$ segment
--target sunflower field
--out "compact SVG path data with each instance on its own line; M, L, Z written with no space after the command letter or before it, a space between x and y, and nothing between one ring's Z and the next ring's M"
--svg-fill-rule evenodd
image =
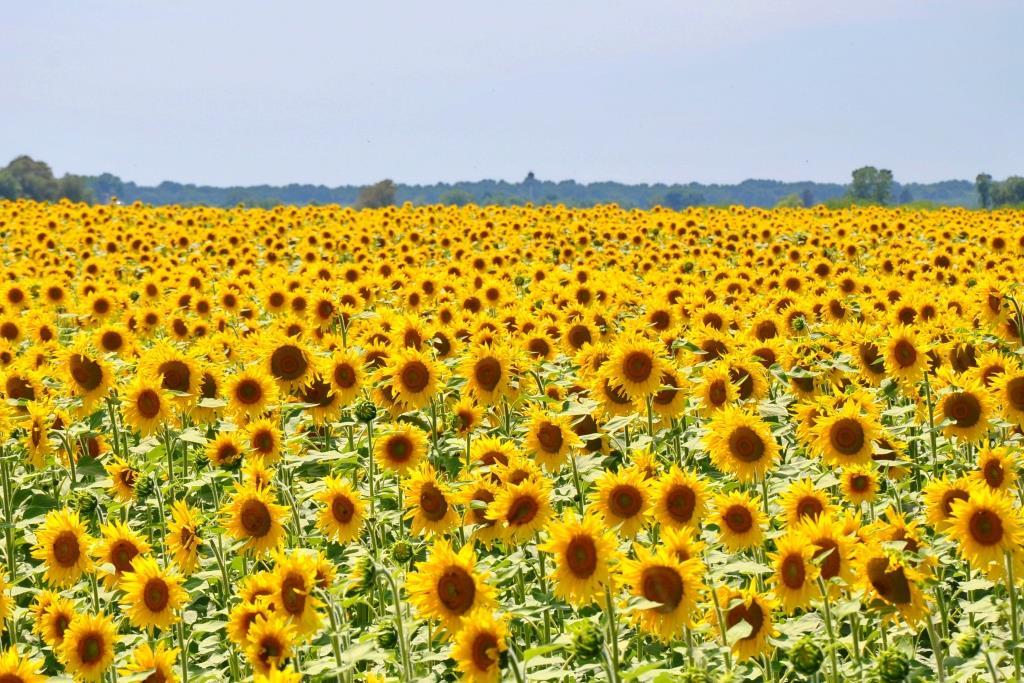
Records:
M1024 422L1024 290L1024 213L870 208L630 210L613 207L398 207L360 211L334 206L243 209L51 204L0 201L0 522L0 683L60 680L131 682L225 681L678 681L1020 681L1023 674L1024 484L1018 475Z

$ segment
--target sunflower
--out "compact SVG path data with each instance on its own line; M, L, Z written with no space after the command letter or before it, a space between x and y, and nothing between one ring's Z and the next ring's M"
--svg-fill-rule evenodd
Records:
M287 392L303 385L308 382L314 365L312 357L304 344L293 337L283 341L275 336L268 336L262 350L264 360L262 365L265 373L274 378L282 392Z
M47 405L37 402L30 402L27 407L28 424L25 428L25 436L22 442L29 457L30 464L37 469L43 468L46 463L46 457L52 453L53 447L50 437L50 424L51 410Z
M683 389L685 380L678 370L667 364L660 377L660 387L651 398L651 406L654 412L665 420L678 417L685 411L688 397L687 392Z
M457 521L458 517L456 513L452 493L447 484L438 479L436 471L429 463L423 463L409 473L409 477L401 482L409 508L404 517L411 520L412 533L423 535L436 534L444 535Z
M451 407L452 423L453 428L458 435L463 436L467 436L480 426L483 416L483 412L470 397L463 397Z
M895 552L884 549L880 543L870 543L860 549L858 553L857 574L865 591L865 601L868 606L882 606L893 608L909 625L914 626L927 616L928 611L924 595L920 587L923 576Z
M818 417L812 430L813 439L812 446L815 451L821 454L825 462L834 466L864 465L870 462L874 449L874 441L880 433L880 427L872 417L863 414L856 402L850 401L841 406L838 410L828 412Z
M636 535L647 522L651 511L653 499L652 484L644 478L640 470L633 468L626 468L618 472L604 471L595 482L595 487L591 497L592 505L608 527L614 529L623 537L630 538Z
M720 471L733 474L743 483L763 478L769 469L773 467L779 457L778 447L767 424L756 416L739 408L727 407L717 412L711 421L704 439L712 461Z
M552 521L547 527L548 541L538 546L538 550L552 554L556 565L549 576L554 582L554 591L557 596L579 607L584 607L594 602L606 587L612 587L610 570L618 559L617 539L596 515L591 514L578 518L573 510L567 510L562 520Z
M924 373L928 366L928 355L929 347L920 341L913 329L904 326L890 330L889 337L884 349L884 360L888 374L893 377L906 383L911 384L923 378Z
M984 447L977 449L976 464L977 469L968 475L970 481L995 491L1007 492L1013 488L1017 479L1017 457L1006 447Z
M278 397L277 386L271 377L260 368L254 366L239 372L227 380L226 388L230 410L237 417L257 418L268 410L269 406L276 402Z
M944 393L939 399L936 413L942 417L947 423L942 432L948 438L955 437L965 443L973 443L979 441L987 434L989 427L988 423L993 413L992 401L989 393L978 384L968 383L961 388Z
M502 666L503 654L508 648L506 640L508 633L507 618L496 618L490 610L478 609L462 617L462 627L455 636L451 656L460 672L465 683L499 683L502 677Z
M140 432L143 437L147 436L155 432L172 417L172 398L161 386L158 381L153 382L137 376L134 381L125 389L121 400L124 422Z
M667 362L661 358L659 345L640 336L629 336L618 339L611 350L608 360L602 367L602 371L612 386L619 389L632 400L642 400L654 394L660 388L662 372Z
M77 582L82 575L92 571L94 566L90 555L94 540L87 532L86 528L77 511L63 509L49 511L42 526L36 533L36 544L32 552L33 558L43 560L46 566L45 577L48 582L54 585L64 587L70 586Z
M160 385L165 391L174 392L176 404L184 408L194 405L198 399L199 387L201 375L198 363L191 353L181 351L169 343L161 343L147 352L139 364L139 371L143 376L159 378Z
M61 659L67 669L80 680L89 682L101 680L114 661L117 638L116 629L112 618L104 614L83 614L77 616L68 627L61 648Z
M122 502L129 502L135 499L135 487L141 476L139 470L119 457L106 464L105 469L111 480L110 490L113 497Z
M11 647L0 653L0 681L7 683L44 683L46 677L41 674L42 662L31 660L21 655L15 647Z
M763 514L760 507L760 500L738 491L720 494L714 500L714 507L712 521L718 525L720 539L727 549L733 552L760 544L762 537Z
M425 407L437 393L440 381L440 367L431 357L429 353L412 348L405 348L395 351L383 372L390 378L391 390L397 401L409 409L420 409Z
M717 362L709 364L703 368L700 379L694 391L699 402L697 410L702 417L711 417L719 410L736 402L738 398L738 392L736 387L732 382L729 372L723 364Z
M498 490L497 485L501 480L494 481L490 476L474 479L460 489L456 496L457 501L464 506L462 521L463 526L473 527L472 538L485 546L489 546L497 539L501 537L503 530L496 520L489 518L490 507L496 498Z
M813 519L806 519L799 525L789 531L802 537L806 542L814 547L813 561L818 564L821 578L828 582L834 579L849 583L853 578L852 560L854 548L852 540L846 533L842 523L823 515Z
M276 421L268 418L261 418L252 421L245 427L245 440L249 453L266 465L272 465L280 460L282 445L282 433Z
M62 368L66 376L65 383L77 397L81 399L84 407L87 411L104 397L114 382L114 377L111 369L101 356L84 343L80 339L66 349L62 356Z
M870 503L874 501L879 490L879 482L877 472L869 465L860 465L844 468L840 480L840 487L846 499L859 508L863 503Z
M325 371L330 380L333 392L341 405L348 405L357 397L364 382L363 360L356 352L349 350L340 350L335 352L325 365Z
M134 626L147 629L158 628L165 631L181 617L175 613L184 605L188 595L181 585L181 578L172 570L161 569L154 558L136 557L132 563L133 571L124 573L119 586L125 592L121 602L122 609Z
M245 654L256 675L268 676L272 670L280 668L292 655L293 648L297 635L295 627L282 615L271 612L255 616L247 632Z
M365 511L365 503L362 497L347 480L329 476L324 481L324 487L314 495L313 499L321 505L318 517L318 526L327 537L343 544L358 538L363 526Z
M835 511L835 506L831 501L827 492L816 488L813 481L805 478L791 481L779 500L779 504L783 511L786 524L790 526L796 525L805 519L816 519L823 514L830 515Z
M218 432L216 437L206 443L205 450L205 456L210 463L218 467L229 467L239 462L242 458L245 447L245 443L241 435L237 432L225 432Z
M701 564L696 560L681 561L673 554L664 549L654 552L640 545L636 549L636 559L623 559L618 574L631 595L657 605L631 611L631 619L644 632L657 636L666 642L670 641L692 622L699 594L705 589L700 577Z
M774 586L774 591L786 612L790 613L808 606L817 593L816 582L820 570L812 561L815 550L814 546L808 545L804 538L795 534L788 534L776 540L776 552L769 555L773 572L771 579Z
M316 571L315 554L307 552L277 552L274 556L275 565L273 575L275 590L273 597L275 612L287 616L299 635L313 634L319 628L321 617L317 610L323 603L313 595L316 584Z
M937 531L946 531L952 523L953 506L958 501L968 501L972 494L972 487L968 478L960 478L952 481L948 476L925 484L923 491L923 500L928 523L932 525Z
M395 423L388 432L381 436L374 444L374 457L382 469L391 470L404 475L419 465L421 460L427 454L428 442L426 431L405 423Z
M73 601L54 593L45 596L48 591L41 592L34 606L36 617L33 629L49 647L59 652L67 630L71 623L78 615Z
M171 518L168 522L168 531L166 539L167 549L172 553L172 558L182 572L190 575L195 569L198 562L198 552L202 542L199 532L201 519L200 512L182 500L177 500L170 506Z
M133 571L133 562L135 558L151 551L150 545L142 536L120 521L113 521L100 526L102 538L94 544L94 555L100 563L113 566L114 572L103 571L104 583L109 590L115 588L125 573Z
M495 590L486 583L487 575L476 571L472 545L465 545L456 553L445 539L437 539L432 546L428 559L417 563L415 572L408 575L406 585L410 602L423 618L439 622L448 633L456 633L463 625L461 618L476 609L492 610L496 605Z
M736 640L732 645L732 652L738 660L746 660L769 652L772 647L768 640L775 635L772 613L776 605L775 601L766 595L759 595L752 589L739 590L724 586L716 590L716 604L721 606L724 624L720 624L715 610L710 611L708 619L719 632L723 627L726 633L744 621L750 628L750 632ZM726 634L720 632L719 636L724 638Z
M969 500L958 500L953 503L950 524L950 536L958 542L961 555L975 568L985 573L992 579L1002 578L1006 569L1004 558L1008 553L1012 560L1015 577L1024 575L1021 570L1024 566L1024 557L1021 552L1021 546L1024 541L1024 524L1019 510L1015 508L1012 500L1007 494L978 486L971 494Z
M660 546L675 556L681 563L690 560L695 560L703 564L702 556L706 544L700 540L695 530L690 527L682 527L678 529L666 528L660 539Z
M248 642L248 634L257 618L266 617L272 613L272 589L268 588L265 595L261 595L259 600L255 601L244 599L232 607L228 615L228 621L224 628L228 639L237 646L244 649Z
M550 483L544 478L528 478L516 484L508 483L497 492L494 502L488 506L487 514L488 518L500 524L504 535L514 543L521 543L531 538L547 523L552 513Z
M169 648L162 642L158 642L154 650L149 643L142 643L133 650L130 663L120 671L120 676L127 677L137 677L145 681L160 681L164 683L177 683L178 678L175 672L175 662L180 651L176 648ZM148 674L144 678L142 674Z
M512 370L513 359L511 351L500 345L487 345L479 344L472 347L461 364L461 375L467 378L467 388L480 404L487 406L499 403L501 399L513 396L517 388L517 382Z
M526 448L535 454L536 462L550 471L556 471L564 464L571 449L580 447L582 442L572 429L568 415L551 416L536 407L530 414L528 431L524 440Z
M229 502L220 510L224 526L235 539L244 542L242 550L249 553L260 554L279 546L285 534L281 521L285 518L287 512L286 508L274 502L272 490L266 489L258 489L237 484Z

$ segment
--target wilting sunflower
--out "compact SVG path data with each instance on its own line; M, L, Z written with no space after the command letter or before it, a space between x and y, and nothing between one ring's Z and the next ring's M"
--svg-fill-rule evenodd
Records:
M445 539L437 539L432 546L428 559L416 564L416 571L408 575L406 585L410 602L422 618L438 621L449 634L457 632L463 625L461 618L476 609L493 610L496 605L495 590L485 582L488 575L476 572L473 548L469 545L464 546L456 553Z
M877 473L871 465L863 465L859 466L852 466L844 469L840 478L840 487L845 497L854 505L859 507L864 503L873 502L879 490L879 482Z
M1005 492L1011 490L1017 480L1017 458L1006 446L999 447L983 447L978 450L976 458L977 469L968 475L970 481L986 487L994 491L1001 491Z
M625 559L621 562L619 576L632 595L657 604L657 606L633 610L630 616L640 629L658 637L667 642L678 636L684 626L688 626L693 620L699 595L705 589L700 576L701 565L698 560L681 561L673 554L664 549L654 552L639 545L636 549L636 559Z
M242 550L249 553L260 554L279 546L285 534L281 521L285 518L287 511L285 507L274 502L271 489L260 489L236 484L231 500L220 510L224 525L235 539L244 542Z
M604 471L595 482L595 488L591 495L591 503L608 527L616 530L623 538L630 538L636 535L647 522L651 511L653 499L651 482L646 480L638 468L625 468L617 472Z
M110 564L115 568L113 572L103 571L104 584L110 589L116 587L124 573L133 571L133 562L136 557L144 555L150 551L150 544L137 532L124 523L116 520L100 526L102 537L95 544L93 550L94 555L101 564Z
M722 542L732 552L760 544L762 539L762 527L764 520L760 500L738 491L720 494L714 498L712 520L719 528L719 535Z
M410 472L409 476L402 483L408 510L405 514L405 519L410 519L413 533L422 535L435 534L444 534L459 520L455 509L453 495L447 484L439 479L435 470L429 463L423 463Z
M171 518L168 522L168 533L166 538L167 548L172 554L172 558L182 572L186 574L192 574L198 562L198 549L203 544L199 532L201 516L198 510L190 506L183 500L177 500L170 506Z
M291 658L297 635L295 627L282 615L272 612L255 616L248 629L245 650L247 658L255 673L265 676L275 669L281 668L286 661Z
M365 503L362 497L347 480L329 476L324 481L324 487L312 497L321 505L318 517L318 526L325 535L339 543L347 543L357 538L361 532L364 520Z
M74 619L65 633L61 649L62 660L67 670L75 675L80 680L89 682L101 680L114 661L117 638L115 626L111 617L104 614L80 614Z
M526 448L534 453L536 462L550 471L557 471L566 461L571 449L582 446L582 441L571 428L569 415L550 415L540 409L534 409L530 414L528 431L524 441Z
M915 626L928 615L928 609L920 584L923 578L921 574L900 557L898 553L884 549L881 544L869 543L858 550L857 572L860 582L865 590L865 601L868 606L885 606L894 609L908 624Z
M787 525L796 525L806 519L816 519L823 514L830 515L835 511L835 506L831 501L827 491L818 489L812 480L806 479L793 480L788 484L779 501Z
M46 677L41 674L42 662L31 660L20 654L15 647L11 647L0 653L0 681L7 683L44 683Z
M73 585L84 573L91 572L94 566L90 555L94 540L87 532L86 528L77 511L63 509L48 512L42 527L36 532L36 544L32 552L33 558L44 561L46 566L45 577L48 582L54 585L63 587Z
M965 443L976 443L988 433L989 421L993 413L992 399L989 392L977 384L969 383L943 394L939 397L936 412L936 419L944 419L947 423L942 432L948 438L955 437Z
M823 515L815 519L804 520L799 526L791 529L791 533L801 536L806 542L814 547L813 560L818 564L821 578L828 582L835 578L848 583L853 580L852 560L854 547L852 538L846 533L842 523L828 516Z
M467 389L484 406L494 405L504 397L511 397L517 390L517 382L512 370L513 359L511 351L500 345L487 345L479 344L472 347L463 361L460 369L462 376L467 378Z
M431 357L429 353L412 348L406 348L395 351L383 372L389 377L392 392L398 402L410 410L424 408L438 392L441 368Z
M739 660L745 660L768 652L772 647L768 641L775 633L772 613L776 605L775 601L766 595L760 595L752 589L739 590L730 587L722 586L716 590L717 604L721 606L724 625L720 625L715 610L709 611L708 620L719 632L723 626L726 632L743 622L750 626L750 632L733 643L732 650L735 657ZM720 631L719 636L725 637Z
M154 650L149 643L143 643L134 649L128 665L120 671L120 676L127 677L137 677L144 681L158 681L164 683L177 683L178 678L175 672L175 662L180 651L176 648L168 648L164 642L158 642Z
M605 587L611 587L610 571L618 558L617 539L597 516L591 514L578 518L573 510L568 510L562 520L554 521L547 526L548 541L538 546L538 550L554 555L555 566L549 577L554 581L554 591L557 596L579 607L587 606L599 598Z
M507 618L496 618L490 610L477 609L462 618L463 626L455 636L451 656L460 672L465 683L499 683L502 677L502 655L507 649L506 639L508 635Z
M114 498L122 502L129 502L135 499L135 487L141 476L139 470L121 458L117 457L105 465L105 469L111 480L110 492Z
M317 610L323 603L313 594L316 587L316 571L315 554L307 552L277 552L274 556L273 584L276 590L273 596L275 611L288 617L299 635L313 634L319 627L322 618Z
M494 502L488 506L488 518L501 525L503 535L515 543L521 543L533 537L548 521L552 513L550 483L543 477L538 479L528 478L516 484L508 483L497 492Z
M272 378L259 368L254 366L239 372L228 379L226 385L226 390L230 411L237 417L257 418L265 412L277 401L278 395L277 387Z
M776 552L769 555L773 572L771 579L774 586L774 591L786 612L790 613L808 606L818 593L816 585L819 569L812 561L815 550L814 545L809 545L803 537L795 534L788 534L776 540Z
M818 417L812 430L813 439L812 446L815 451L821 454L825 462L834 466L864 465L870 462L874 451L873 443L880 433L880 427L872 416L864 415L857 404L853 401L846 403L837 410L828 412Z
M953 503L949 536L957 541L961 555L974 567L994 579L1003 577L1006 569L1004 558L1008 553L1013 560L1015 577L1024 575L1024 556L1020 550L1024 540L1024 523L1021 518L1021 514L1007 494L984 487L975 487L968 500L958 500Z
M174 570L161 569L154 558L136 557L132 563L133 571L124 573L119 586L124 592L121 604L122 609L134 626L147 629L158 628L165 630L178 621L181 616L177 614L189 595L181 585L181 578Z
M159 381L149 381L138 376L123 392L122 401L122 409L125 422L140 432L142 436L147 436L155 432L172 417L173 413L171 396L160 385Z
M774 466L779 457L778 447L767 424L756 416L739 408L727 407L717 412L712 419L704 439L712 461L721 472L734 474L742 483L763 478L768 470Z
M395 423L388 432L380 436L374 444L374 456L377 463L384 469L394 471L402 475L406 474L419 465L421 459L426 456L428 444L427 435L423 430L405 423Z
M662 372L666 364L661 355L661 350L656 343L639 336L627 336L617 340L611 350L607 361L601 368L611 385L619 389L632 400L642 400L654 394L660 388Z

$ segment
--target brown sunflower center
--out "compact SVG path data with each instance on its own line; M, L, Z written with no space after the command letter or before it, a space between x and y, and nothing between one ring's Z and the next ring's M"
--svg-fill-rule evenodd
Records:
M644 598L660 604L652 609L661 614L667 614L673 612L682 601L684 590L683 580L674 568L662 566L654 566L644 569L641 578L641 589Z
M615 486L611 491L608 498L608 506L611 512L617 517L621 519L626 519L634 517L640 512L643 502L643 498L641 492L634 486L626 484Z
M152 612L162 612L167 606L169 602L169 589L167 583L161 578L155 577L148 580L143 589L143 600L147 609Z
M158 368L158 374L162 376L162 387L168 390L186 393L189 391L191 380L191 370L185 362L178 360L170 360L162 363Z
M301 378L305 374L308 367L308 362L302 350L296 346L288 344L279 347L271 353L270 365L272 374L279 380L291 381Z
M729 445L730 453L738 460L749 463L757 462L764 456L765 446L757 432L746 426L741 426L733 430L729 438Z
M570 344L573 349L579 349L588 343L592 343L592 336L589 328L584 325L574 325L569 331L567 337Z
M507 523L511 526L522 526L528 524L534 520L540 510L540 505L536 498L530 495L520 495L510 504L506 519Z
M959 392L949 396L943 404L943 410L946 418L954 421L958 428L969 428L975 426L981 417L982 410L980 402L975 396L966 392Z
M841 559L839 555L839 548L838 544L835 540L828 538L822 538L813 541L813 544L819 549L814 552L814 558L818 558L828 553L821 563L820 568L820 574L823 579L828 580L838 575L841 568Z
M865 444L865 436L863 427L859 421L853 418L840 418L829 428L829 437L832 447L842 455L851 456L860 452Z
M710 402L713 406L722 406L727 400L728 396L727 385L725 379L716 379L709 384L707 395Z
M353 387L356 381L356 374L355 370L351 365L345 364L338 364L334 369L333 376L335 384L343 389L347 389Z
M857 493L865 493L870 489L871 479L867 475L861 474L856 474L851 477L849 481L850 483L850 488Z
M605 396L613 403L619 405L630 405L630 400L626 394L616 387L612 386L606 378L602 383L602 389Z
M750 510L744 505L733 505L728 508L723 516L724 521L730 532L738 534L743 534L749 531L753 528L753 516Z
M161 406L160 397L154 390L146 388L142 390L136 398L136 405L140 415L146 419L153 419L159 414Z
M405 364L401 370L400 375L401 382L405 389L412 393L418 393L427 388L430 378L430 374L428 369L424 363L418 360L414 360Z
M110 330L103 333L101 337L101 345L105 351L111 352L115 352L121 349L124 344L123 336L118 331Z
M884 374L884 368L878 347L874 342L861 342L858 347L859 354L863 367L869 372L876 375Z
M405 462L411 457L413 449L411 443L408 438L403 435L396 435L388 440L385 450L388 458L391 462L400 464Z
M473 374L477 384L484 390L488 392L493 392L500 382L502 375L502 367L500 362L496 358L490 357L486 357L479 360L475 365L473 370Z
M902 567L887 571L889 564L888 557L878 557L870 560L867 565L867 572L870 583L884 600L897 605L905 605L910 603L912 598L910 584Z
M270 532L272 525L272 521L270 512L266 505L261 501L257 500L249 500L244 503L241 509L240 520L242 526L246 533L253 537L262 537Z
M626 355L624 359L622 369L626 378L632 382L637 383L642 383L650 379L654 363L650 355L641 351L632 351Z
M999 488L1003 483L1005 479L1005 475L1003 467L999 460L993 459L987 461L983 469L983 473L986 483L993 488Z
M355 507L352 502L347 496L341 495L336 495L331 502L331 513L334 519L340 524L348 524L353 518L355 511Z
M675 398L678 392L678 385L674 377L668 373L662 373L660 381L664 388L655 393L653 398L653 402L658 405L666 406L671 404Z
M1024 377L1015 377L1007 382L1006 387L1006 393L1008 401L1017 411L1024 411Z
M898 365L902 368L907 368L913 366L917 359L918 353L911 342L906 339L900 339L894 345L892 349L892 354Z
M671 487L665 496L665 507L670 516L676 521L683 524L688 523L692 518L696 505L696 495L694 491L691 487L677 484Z
M92 665L102 660L105 648L103 636L98 633L88 633L82 637L77 646L78 655L83 664L88 665Z
M819 498L812 496L804 496L799 500L796 508L798 517L802 519L807 518L815 519L823 513L824 507Z
M969 496L967 492L957 489L951 489L943 495L942 502L942 509L945 516L947 517L951 515L954 503L958 500L969 501Z
M796 554L792 554L785 557L780 565L780 575L783 583L789 588L793 590L797 590L803 587L806 579L806 571L803 556Z
M466 613L474 604L476 588L474 579L463 568L454 566L446 569L437 582L437 591L439 600L449 612L459 615Z
M80 354L73 354L70 359L70 367L72 376L76 383L85 391L91 391L99 387L102 382L103 376L103 371L100 365L94 361Z
M70 567L75 565L79 559L81 552L79 542L75 533L71 531L64 531L59 534L53 543L53 553L57 563L64 567Z
M304 611L306 604L306 597L307 591L305 581L302 577L294 574L290 574L282 581L281 588L281 597L284 608L290 615L299 615Z
M990 546L999 543L1004 536L1002 520L998 514L988 509L980 509L973 513L969 521L969 527L972 539L983 545Z
M566 563L573 575L582 579L589 578L597 569L597 549L593 539L587 535L581 535L573 538L566 547L565 554Z
M751 640L757 637L764 623L765 616L762 608L756 600L752 600L750 604L748 605L742 603L734 607L729 610L726 619L726 626L730 629L743 621L751 626L751 633L741 640Z
M474 665L479 671L484 672L490 671L497 663L497 659L492 655L497 653L498 645L498 641L494 634L490 632L481 632L474 637L471 649L471 657Z
M754 381L752 376L749 372L742 368L738 368L730 367L729 371L730 381L738 387L738 392L739 398L744 400L748 399L753 395L754 387Z
M443 493L437 486L429 482L422 486L419 498L419 506L425 517L432 522L436 522L444 518L448 511L448 503Z
M558 453L561 449L563 445L563 437L561 428L557 425L545 422L537 429L537 439L543 450L549 453Z
M129 572L133 571L132 562L139 553L139 549L135 545L135 544L125 540L119 540L112 545L109 559L119 573Z

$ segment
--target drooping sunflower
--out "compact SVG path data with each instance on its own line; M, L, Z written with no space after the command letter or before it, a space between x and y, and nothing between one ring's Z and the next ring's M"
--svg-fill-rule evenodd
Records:
M874 417L864 414L856 403L852 401L846 403L836 410L819 415L812 430L813 439L812 448L821 455L826 463L835 466L863 465L869 463L874 451L874 441L880 433L880 427Z
M136 557L132 562L133 571L124 573L119 586L125 592L121 602L122 610L127 614L130 622L138 628L166 630L180 619L178 612L189 596L182 586L180 576L172 570L160 568L155 559L147 557Z
M141 535L122 522L116 520L101 526L101 539L94 544L94 554L101 564L110 564L115 568L113 572L103 572L104 583L109 590L116 587L124 573L133 571L132 566L135 558L150 551L150 544Z
M111 617L104 614L79 614L71 623L65 633L61 649L62 660L67 670L83 681L90 682L101 680L114 661L117 638L116 629Z
M178 678L175 672L175 663L179 652L178 648L168 648L164 642L158 642L154 650L149 643L143 643L134 649L128 665L119 672L122 677L139 677L145 681L159 681L163 683L177 683Z
M634 610L630 616L640 629L667 642L678 636L684 626L688 626L693 620L699 595L705 589L700 576L701 566L698 560L681 561L673 554L664 549L654 552L642 546L637 546L635 559L623 559L620 565L619 576L632 595L657 604L657 606Z
M455 636L451 656L460 672L465 683L499 683L502 677L502 668L503 654L507 649L507 641L508 631L507 618L497 618L490 610L477 609L462 618L463 626Z
M242 551L259 555L279 546L284 536L283 520L287 512L286 508L274 502L273 491L267 488L260 489L236 484L231 500L220 510L224 525L235 539L244 542Z
M325 535L339 543L347 543L357 538L361 532L364 520L365 503L362 497L347 480L329 476L324 481L324 487L312 497L321 505L318 517L318 526Z
M911 626L916 626L929 612L920 584L923 578L920 572L911 566L895 552L885 549L881 544L871 543L858 550L857 572L860 582L865 590L865 599L868 606L883 606L893 609ZM890 613L883 615L887 618L892 618Z
M732 552L760 544L762 539L762 526L764 521L760 500L738 491L717 495L713 503L712 521L718 525L720 540Z
M246 656L255 673L266 676L273 670L281 668L287 660L291 658L297 635L295 628L284 615L268 612L255 616L248 628L245 649Z
M624 538L630 538L636 535L648 521L651 511L653 499L652 484L644 478L640 470L636 468L624 468L617 472L605 471L596 479L590 502L608 527L614 529Z
M455 509L453 495L448 485L439 479L435 470L429 463L423 463L413 470L402 483L408 508L405 514L405 519L410 519L413 533L422 535L437 534L443 535L459 520Z
M259 368L254 366L239 372L228 379L226 386L229 408L237 417L257 418L265 412L277 401L278 393L277 386L271 377Z
M187 575L194 571L198 562L198 552L202 542L199 532L201 516L198 510L190 506L183 500L177 500L170 506L171 518L168 522L167 547L171 553L174 561L182 572Z
M138 376L124 391L122 398L122 409L125 422L140 432L142 436L147 436L155 432L173 416L172 398L160 385L159 381L150 381Z
M497 492L494 502L488 506L487 517L501 525L503 535L515 543L521 543L533 537L548 521L552 513L550 484L543 478L528 478L516 484L508 483Z
M476 562L472 546L464 546L456 553L445 539L437 539L432 546L428 559L415 565L417 570L407 576L406 585L410 602L422 618L439 622L449 634L457 632L463 625L461 618L476 609L493 610L496 605L495 591L486 581L487 575L476 570Z
M382 469L390 470L404 475L419 465L420 461L427 454L427 435L423 430L405 423L395 423L390 430L379 437L374 444L374 457Z
M968 500L958 500L953 503L949 531L951 538L956 540L960 553L973 567L994 579L1002 578L1007 570L1004 558L1008 555L1013 563L1015 576L1023 576L1024 558L1021 547L1024 542L1024 522L1021 518L1021 514L1007 494L984 487L975 487Z
M43 560L46 566L45 577L48 582L56 586L71 586L84 574L92 571L94 566L90 554L95 541L89 534L77 511L62 509L49 511L42 526L36 533L36 544L32 552L33 558Z
M618 559L617 540L597 516L590 513L579 519L573 510L568 510L562 519L551 522L547 527L548 541L538 546L538 550L549 553L554 556L555 566L549 577L554 581L554 591L557 596L579 607L583 607L592 603L603 593L605 587L611 587L611 570Z
M808 544L804 538L796 534L788 534L776 540L776 552L769 555L773 572L771 579L774 586L774 591L786 612L790 613L808 606L817 594L816 581L820 570L812 561L815 550L814 546Z
M321 617L317 610L323 603L313 594L316 587L316 571L315 554L308 552L277 552L274 556L275 567L273 573L275 592L273 596L275 611L288 617L300 636L314 633L320 627Z
M10 647L0 654L0 681L7 683L44 683L46 677L41 674L42 666L41 662L29 659L18 652L15 647Z
M757 594L754 589L739 590L724 585L716 590L717 604L721 606L724 624L720 626L715 609L708 613L708 621L719 631L723 626L727 632L744 621L750 628L750 632L736 640L732 645L732 650L735 657L741 661L767 653L772 647L768 640L776 633L772 616L776 603L770 596ZM719 632L720 637L725 635Z
M734 474L742 483L762 478L775 464L779 457L778 447L767 424L756 416L746 411L731 406L717 412L711 420L704 440L712 461L721 472Z

